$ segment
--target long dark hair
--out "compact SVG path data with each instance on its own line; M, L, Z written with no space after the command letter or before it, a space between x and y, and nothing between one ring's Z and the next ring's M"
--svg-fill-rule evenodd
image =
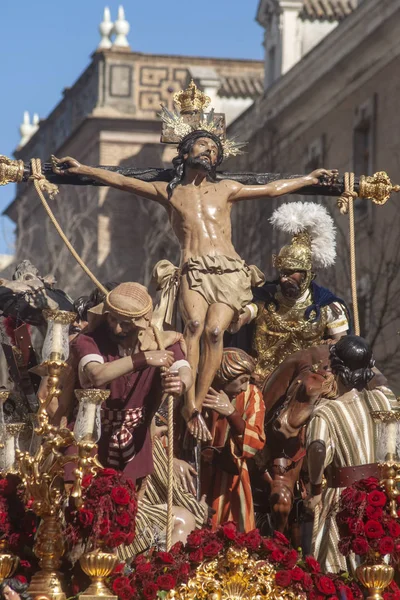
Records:
M18 594L22 600L32 600L31 596L28 592L28 584L22 582L16 578L10 578L2 581L0 585L0 598L4 598L4 591L6 587L8 587Z
M373 369L375 362L372 355L372 351L366 340L358 336L351 335L342 337L336 344L330 347L330 363L332 371L335 375L338 375L344 385L361 391L365 388L374 375Z
M184 155L189 154L196 141L201 138L210 138L217 145L218 151L218 158L216 164L211 168L210 175L211 179L215 180L216 174L216 168L223 162L223 147L220 138L211 132L203 130L196 130L184 136L177 148L178 154L173 160L173 177L167 187L168 199L170 199L174 190L182 181L184 174L185 160Z

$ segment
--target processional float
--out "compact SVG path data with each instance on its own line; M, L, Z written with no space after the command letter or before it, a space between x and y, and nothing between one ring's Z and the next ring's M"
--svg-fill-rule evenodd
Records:
M74 431L50 425L47 413L49 401L60 394L60 377L66 368L68 353L67 328L76 315L62 311L47 311L48 331L43 350L42 372L48 376L48 391L45 399L40 401L35 432L36 440L34 451L22 453L15 449L15 431L12 443L0 445L0 466L4 474L12 469L20 475L28 497L33 498L33 509L42 520L36 542L35 553L39 557L42 570L34 576L30 590L35 596L45 595L55 600L66 600L57 573L64 548L62 538L61 509L69 493L80 503L82 478L86 473L93 472L101 466L93 453L99 438L98 409L109 393L102 390L78 391L79 411ZM384 171L356 178L353 173L346 173L342 176L337 175L329 185L322 183L302 188L299 193L306 195L321 195L338 198L337 203L341 214L349 214L350 244L350 257L355 333L359 334L356 284L354 202L355 198L368 199L382 207L394 192L400 191L400 186L392 184ZM11 183L33 183L47 213L72 254L97 287L103 292L107 291L84 263L64 234L44 194L53 198L58 191L57 185L96 186L101 184L85 176L73 175L66 177L55 174L52 163L43 163L34 157L29 164L0 155L0 185ZM189 100L186 105L179 104L179 99L174 98L180 114L164 109L162 143L178 143L172 127L176 118L200 129L207 129L207 123L212 122L214 130L219 127L221 136L225 136L224 115L203 112L210 100L200 92L192 82L184 93ZM393 452L381 452L380 458L383 469L387 492L392 501L394 513L400 478L400 448L399 415L392 412L373 416L389 431L385 438L395 447ZM169 182L173 176L173 169L100 166L100 168L148 182L162 181ZM263 185L282 179L293 179L301 176L293 174L261 173L241 173L218 171L216 180L230 179L246 185ZM167 550L171 545L172 519L173 399L171 395L168 399L168 475L168 511ZM69 462L75 463L76 480L71 492L65 492L62 468ZM387 585L387 573L383 587L376 578L365 576L363 583L377 593ZM169 597L192 598L196 583L175 594L171 592ZM232 564L232 578L238 567L237 557L231 552L224 564ZM216 600L226 596L220 584L210 597ZM0 569L2 577L8 577L15 565L10 558L9 570ZM62 452L73 446L78 449L70 455ZM258 592L257 598L271 597ZM242 552L241 560L244 565L247 559ZM7 396L6 391L0 399L4 402ZM4 427L0 413L0 428ZM231 582L226 570L226 581ZM219 570L215 564L213 574ZM4 439L8 439L4 430Z

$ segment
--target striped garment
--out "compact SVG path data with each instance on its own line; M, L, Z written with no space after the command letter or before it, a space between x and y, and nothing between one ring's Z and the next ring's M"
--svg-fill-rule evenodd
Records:
M146 480L146 485L143 498L139 501L136 522L136 534L134 542L130 546L119 548L119 554L122 559L126 560L147 549L152 546L165 542L165 538L167 523L167 485L168 465L167 454L160 439L155 437L153 441L153 449L154 471ZM185 508L194 515L197 529L203 527L208 516L208 508L204 504L200 504L192 494L184 490L181 486L174 482L173 493L173 505Z
M136 454L135 443L132 431L140 425L144 421L145 407L138 407L140 408L120 410L104 408L102 410L102 425L105 432L112 432L109 445L108 458L108 466L119 469L121 462L127 463L133 459Z
M380 387L370 391L358 392L354 389L337 399L325 401L316 408L307 429L307 448L313 441L323 440L326 446L325 468L329 467L334 471L339 468L375 463L376 427L369 412L376 410L389 410L394 406L400 406L390 388ZM345 488L327 488L323 492L321 505L316 509L315 513L312 548L314 556L320 563L323 571L336 572L343 570L354 569L356 565L354 555L347 561L338 551L339 534L335 518L341 491Z
M211 444L215 447L220 447L228 445L233 461L238 470L238 474L234 475L213 466L207 483L211 483L207 496L209 504L216 511L211 522L214 528L223 523L229 521L236 522L240 530L246 532L255 528L255 519L250 478L246 461L264 447L265 441L264 425L265 407L261 391L255 386L250 384L246 392L241 393L231 402L245 422L245 429L242 435L233 434L226 418L220 417L214 410L212 415L213 419L211 428L212 440Z

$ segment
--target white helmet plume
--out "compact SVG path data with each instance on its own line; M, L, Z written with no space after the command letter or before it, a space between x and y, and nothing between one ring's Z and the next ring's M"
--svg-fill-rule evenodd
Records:
M315 268L325 268L334 264L336 256L336 229L332 218L325 207L319 204L299 201L300 202L287 203L280 206L273 212L270 221L275 228L292 235L307 231L311 238L311 247L313 264Z

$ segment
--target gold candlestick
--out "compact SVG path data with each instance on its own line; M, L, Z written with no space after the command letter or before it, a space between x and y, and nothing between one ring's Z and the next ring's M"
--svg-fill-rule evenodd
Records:
M64 551L64 534L62 520L62 512L69 494L65 487L64 476L64 468L69 463L75 463L76 479L72 493L78 507L81 503L81 482L84 475L90 472L94 474L97 468L101 467L94 452L97 446L94 440L78 441L70 429L57 427L50 424L47 412L48 405L54 397L58 398L61 392L59 379L67 366L68 351L68 327L74 320L77 315L63 311L45 311L48 327L43 351L42 374L47 375L47 391L45 399L41 399L37 416L36 434L42 436L41 445L36 448L33 454L17 450L18 472L25 488L26 498L32 501L32 509L41 519L34 549L35 554L39 559L40 571L33 576L29 590L33 596L46 596L52 600L66 600L58 571ZM103 399L108 395L103 389L91 392ZM71 454L64 452L71 446L77 447L76 451Z

